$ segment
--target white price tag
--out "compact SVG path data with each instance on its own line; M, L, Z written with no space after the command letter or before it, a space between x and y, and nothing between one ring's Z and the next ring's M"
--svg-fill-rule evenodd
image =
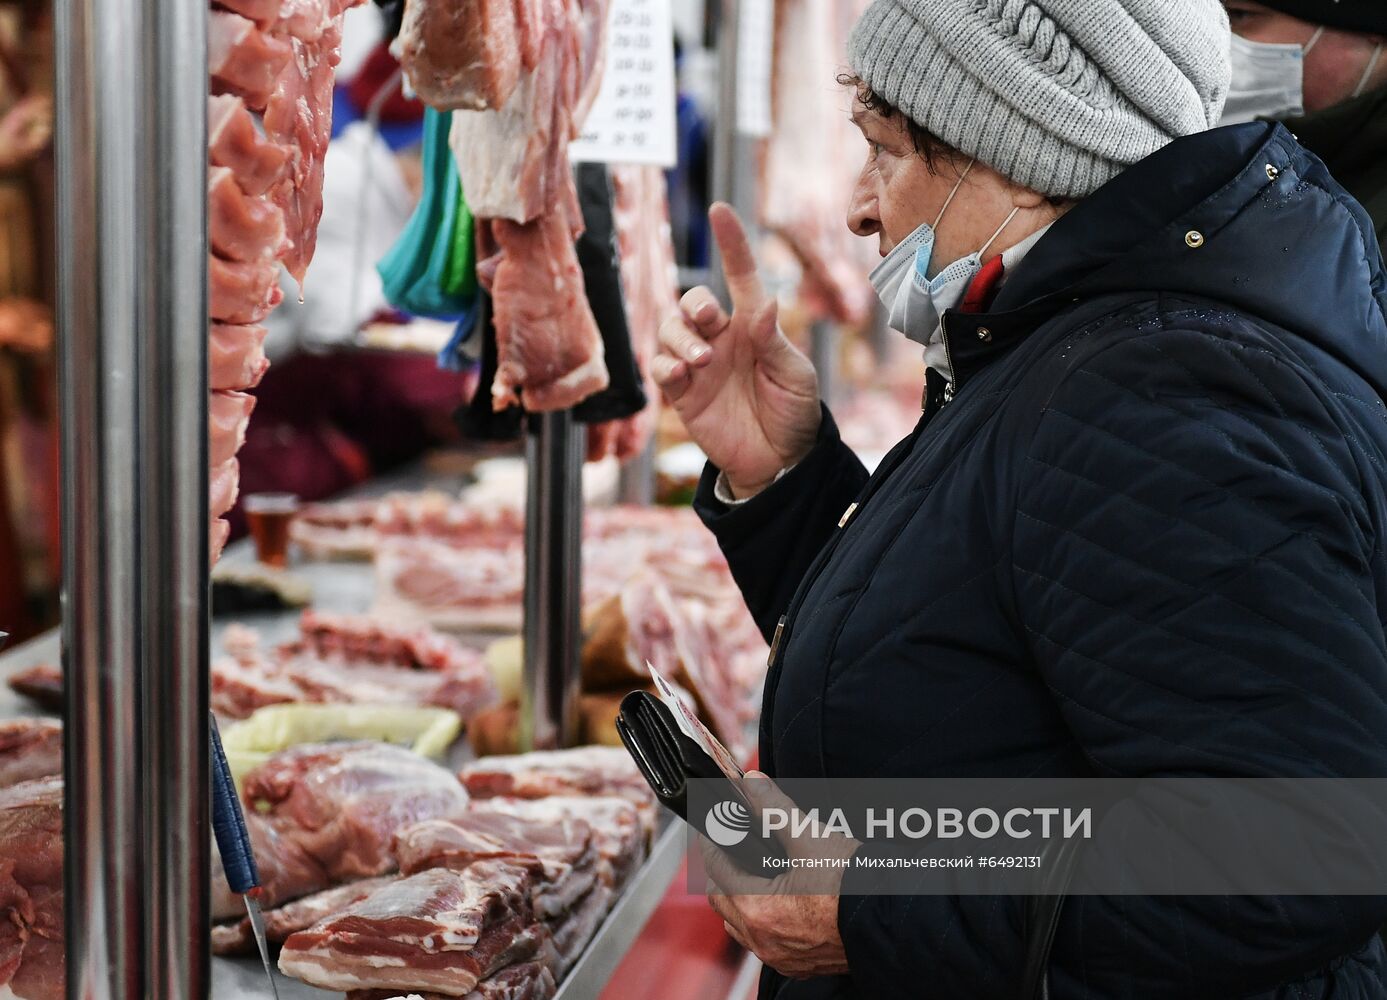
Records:
M737 30L737 130L746 136L765 137L770 135L772 128L772 75L774 20L774 0L740 0Z
M576 162L650 164L673 168L677 160L675 86L670 0L612 0L609 14L606 64L599 92L578 139L570 145L570 158Z
M672 687L647 660L646 665L654 681L658 695L671 711L682 731L705 751L729 780L737 782L744 776L744 772L724 745L706 728Z

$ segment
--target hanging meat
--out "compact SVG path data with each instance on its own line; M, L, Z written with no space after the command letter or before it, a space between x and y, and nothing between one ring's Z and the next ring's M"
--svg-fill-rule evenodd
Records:
M773 131L765 145L762 169L760 221L788 243L804 269L802 294L822 314L848 323L865 320L873 299L865 276L874 264L867 242L852 236L844 223L845 211L865 156L865 145L849 118L851 91L833 84L842 67L848 31L865 4L863 0L782 0L776 3L773 90Z
M314 250L322 203L323 164L330 135L332 86L340 52L343 14L362 0L226 0L213 6L208 24L210 90L209 113L209 375L213 392L209 407L210 559L215 563L230 531L223 516L237 500L240 470L236 459L255 400L243 392L257 385L268 365L263 349L265 329L258 325L282 299L278 278L281 263L301 283ZM251 112L263 115L263 126L257 126Z
M609 384L601 338L586 297L573 242L583 227L567 151L597 94L604 48L607 0L487 0L464 4L435 0L409 0L401 37L402 62L415 90L436 107L456 110L451 137L464 195L478 221L479 279L493 297L499 362L492 403L497 410L519 402L533 412L566 409Z

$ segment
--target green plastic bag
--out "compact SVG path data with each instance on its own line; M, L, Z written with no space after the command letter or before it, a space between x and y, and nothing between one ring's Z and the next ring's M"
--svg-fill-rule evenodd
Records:
M420 202L396 244L377 265L387 299L397 308L417 315L446 319L467 315L476 296L475 254L472 236L474 228L472 217L464 199L456 166L448 141L452 114L428 108L425 112L422 164L423 188Z

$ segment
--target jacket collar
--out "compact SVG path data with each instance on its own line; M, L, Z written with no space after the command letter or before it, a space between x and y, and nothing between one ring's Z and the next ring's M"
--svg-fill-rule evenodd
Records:
M1387 283L1371 222L1363 211L1283 126L1265 122L1223 128L1181 138L1124 172L1060 218L1008 278L988 312L967 314L952 310L945 314L943 328L952 361L955 392L973 375L1048 320L1083 300L1114 293L1162 291L1214 298L1313 337L1322 336L1326 311L1336 309L1375 344L1323 345L1339 352L1387 358ZM1386 359L1367 377L1387 392ZM1327 298L1291 294L1307 281Z

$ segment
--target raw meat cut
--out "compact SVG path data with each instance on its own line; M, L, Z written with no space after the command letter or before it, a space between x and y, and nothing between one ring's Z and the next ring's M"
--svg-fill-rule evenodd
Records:
M0 929L0 989L7 986L11 994L24 1000L61 1000L65 994L64 929L62 899L63 860L62 821L63 785L61 777L48 777L22 783L0 790Z
M340 913L288 938L280 954L279 967L283 973L328 990L390 989L405 990L418 989L461 997L472 991L479 981L507 964L534 954L548 933L533 922L528 900L528 878L520 868L490 861L461 872L432 869L388 885Z
M562 917L548 922L551 933L551 940L558 957L555 975L561 979L571 969L598 928L610 907L614 896L614 890L608 886L599 884L595 886Z
M322 213L323 167L331 134L332 90L342 43L342 10L361 1L335 4L319 37L311 42L291 36L292 59L277 81L265 110L264 123L268 138L294 149L289 180L278 185L273 198L283 211L287 233L293 245L284 259L285 266L302 288L303 279L316 247L317 229Z
M380 499L357 499L305 505L291 523L290 538L311 557L319 559L370 559L374 554L378 540L375 526Z
M0 788L12 786L23 782L62 774L63 737L62 724L56 720L36 718L23 718L0 723Z
M596 859L590 828L585 822L554 810L548 822L481 808L473 808L445 819L429 820L403 828L397 832L393 849L401 871L407 875L438 866L460 871L482 861L502 860L522 866L532 877L532 900L537 917L556 917L566 912L593 887L596 877L594 866Z
M599 858L597 872L601 883L613 888L621 886L644 858L655 817L653 801L639 806L627 798L606 795L580 796L557 795L539 799L526 799L503 797L477 799L473 808L482 808L540 822L551 822L556 814L582 820L589 826Z
M229 538L231 527L229 522L221 518L211 520L209 528L209 564L215 564Z
M500 366L493 386L493 406L498 410L518 402L535 412L568 408L609 384L601 340L587 300L572 242L583 227L567 151L596 93L605 38L606 0L533 0L534 17L518 19L524 73L502 105L492 110L455 112L450 138L467 203L479 220L479 279L492 295ZM526 44L535 44L538 55L532 62L522 54ZM456 53L446 51L430 55L445 64Z
M605 46L607 0L529 0L537 16L520 34L537 48L534 60L521 56L526 71L505 102L491 110L455 112L450 140L468 204L477 217L526 223L556 211L564 213L575 237L582 228L568 154L568 143L577 137L601 81L601 59Z
M340 501L306 505L291 522L290 538L311 557L319 559L370 559L375 552L378 539L375 524L380 501L373 499Z
M12 690L34 701L41 707L52 711L61 712L64 708L64 701L61 669L51 664L39 664L11 676L8 682Z
M233 457L220 465L213 468L210 474L210 484L209 513L211 517L217 518L229 511L235 503L238 494L239 480L239 462Z
M421 618L437 628L471 631L517 631L521 624L521 603L523 596L523 552L521 548L459 550L430 541L394 541L381 546L376 557L377 595L376 613Z
M264 108L274 90L277 81L291 56L290 44L284 39L258 28L253 21L229 11L214 10L210 13L208 27L208 53L209 73L219 93L229 93L243 98L249 107L256 109Z
M241 392L219 390L210 393L209 420L209 461L213 470L233 458L244 442L247 426L256 401L255 397Z
M482 658L453 640L427 629L399 627L370 617L335 614L307 610L300 617L300 640L281 647L282 653L293 654L309 653L325 658L367 661L417 670L440 671L476 670L484 666Z
M618 795L638 801L650 801L653 795L625 748L588 746L554 751L538 751L515 755L486 757L464 765L460 773L460 779L471 795L478 798L501 796L521 798L541 798L557 795Z
M332 23L350 3L343 3L338 0L283 0L278 25L281 31L303 42L312 43L319 41Z
M281 943L294 933L309 928L318 922L343 910L370 895L378 889L398 879L395 874L353 882L315 893L267 911L263 914L267 939L271 942ZM247 953L256 946L248 916L234 923L215 926L212 930L212 945L214 953L221 955Z
M284 0L216 0L221 6L257 23L261 28L270 29L279 18L281 5Z
M462 1000L551 1000L557 990L551 966L555 963L546 957L544 960L521 962L502 969L479 982L472 992L467 993ZM413 992L404 997L392 990L354 990L346 993L346 1000L444 1000L443 994Z
M407 4L399 38L400 61L414 90L421 100L436 109L497 109L506 103L519 81L522 68L519 33L524 29L517 21L516 0L474 0L463 5L439 0L412 0Z
M854 236L843 223L844 212L866 158L866 145L849 118L850 93L831 84L840 72L848 31L865 4L863 0L782 0L775 5L772 133L763 149L760 216L763 224L784 239L799 259L805 273L801 295L827 315L844 322L863 322L874 298L864 277L874 264L873 243Z
M262 326L213 323L211 327L209 347L209 382L211 390L248 390L258 385L269 365L262 346L268 330Z
M232 262L213 255L209 259L209 306L212 319L233 324L253 324L261 321L282 301L283 295L277 280L278 265L274 261Z
M439 491L427 491L419 494L393 493L381 499L374 509L374 528L383 537L427 537L461 547L506 548L523 543L524 517L519 507L505 504L476 503L455 499Z
M323 868L331 884L389 873L395 866L389 847L395 831L407 824L459 812L467 806L468 794L449 771L408 750L382 743L363 741L299 746L280 753L244 776L243 797L249 806Z
M286 240L283 213L276 205L262 198L248 196L240 189L229 167L210 167L208 187L209 193L208 222L209 241L215 253L227 260L251 262L266 258L277 258L286 251Z
M663 581L652 571L644 568L631 575L614 595L586 610L584 617L583 676L594 689L649 682L651 666L667 679L676 679L683 651L680 647L686 638L679 633L687 630L687 625Z
M289 150L262 137L241 99L232 95L217 95L209 98L209 158L212 165L231 169L239 188L249 196L262 195L284 176L289 160Z
M465 722L496 701L496 691L483 655L424 627L400 628L371 617L321 614L309 611L301 617L300 640L283 644L269 654L260 649L258 635L240 625L229 625L222 640L230 656L218 658L212 666L212 708L221 716L242 719L264 705L295 702L312 703L435 706L459 712Z
M278 676L273 665L263 657L233 657L219 657L213 662L210 673L210 701L212 710L220 717L230 719L243 719L249 717L256 709L270 705L293 703L302 699L302 689L290 678ZM232 625L227 628L228 637L241 626Z
M275 907L318 891L332 884L322 865L304 851L291 828L282 828L247 809L245 819L261 880L262 893L259 901L266 907ZM245 909L241 898L232 892L226 882L214 842L211 913L215 920L244 917Z
M346 9L362 0L228 0L210 12L208 41L211 96L209 104L209 314L213 323L210 350L213 422L217 419L215 390L252 388L268 366L263 351L264 330L255 327L283 298L277 279L280 258L300 284L313 254L322 207L323 165L330 134L334 72L340 57L342 19ZM211 562L215 564L230 533L230 524L216 516L229 497L235 498L225 463L241 445L239 436L230 454L212 458L212 467L222 466L220 481L214 483L208 541ZM247 108L264 112L262 136Z
M500 363L492 386L493 408L499 410L520 402L531 413L566 409L608 386L603 344L587 298L568 222L556 213L524 226L503 219L493 222L495 238L502 251L491 288Z

